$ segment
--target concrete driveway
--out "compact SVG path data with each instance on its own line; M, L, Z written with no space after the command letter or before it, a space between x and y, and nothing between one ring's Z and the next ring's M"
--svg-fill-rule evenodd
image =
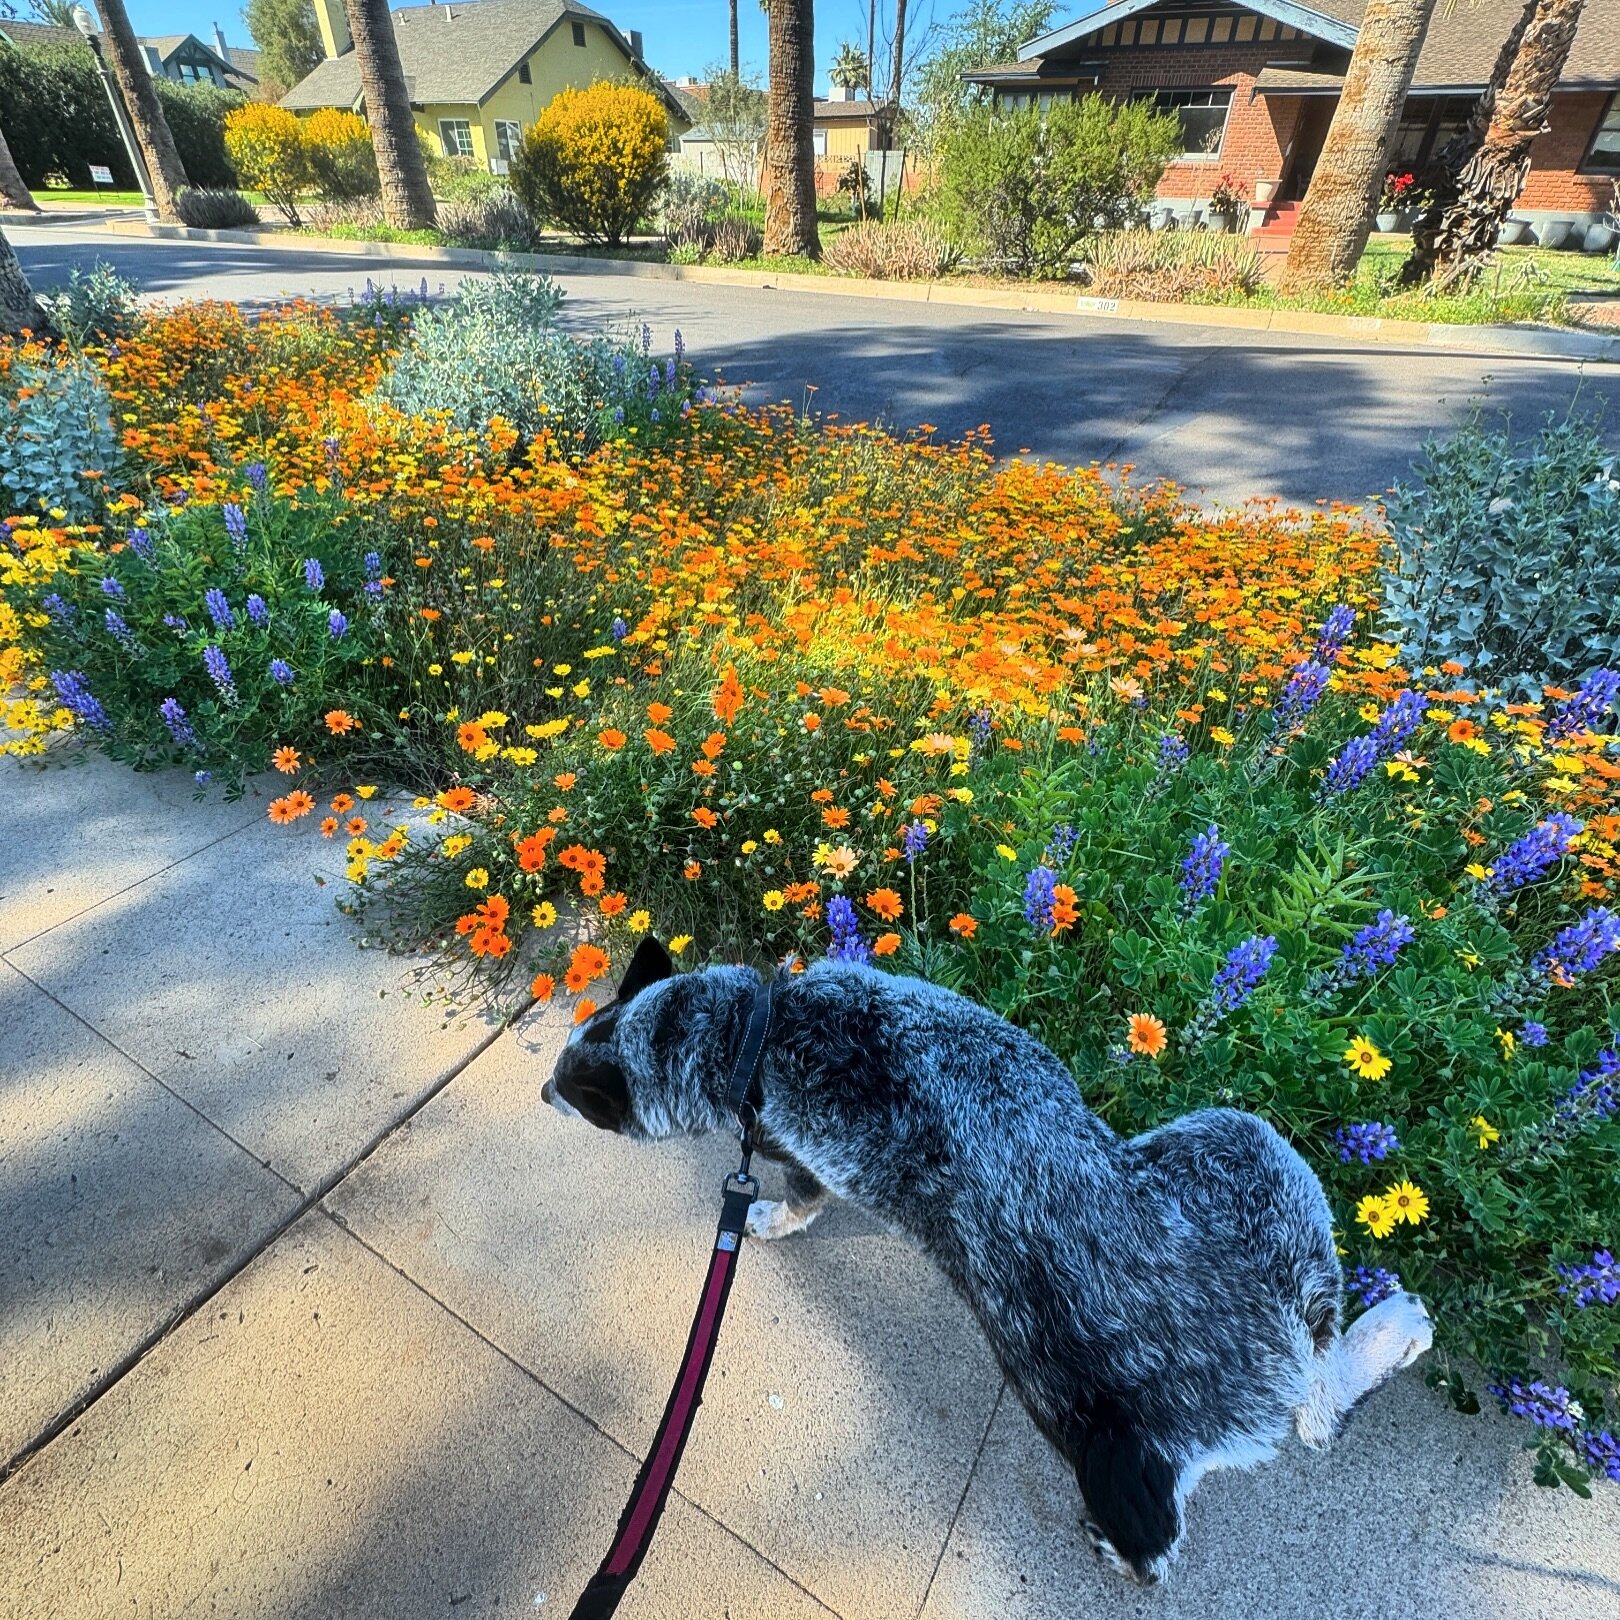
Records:
M1354 345L1313 337L973 309L629 278L605 273L563 274L571 321L647 320L664 346L679 326L699 367L749 386L749 395L908 430L925 421L950 436L987 423L1004 454L1019 450L1066 463L1130 462L1145 476L1170 478L1220 503L1268 495L1302 505L1323 498L1362 502L1405 474L1426 435L1446 431L1477 408L1527 431L1577 398L1593 410L1620 402L1620 366ZM453 288L464 274L432 261L378 263L357 252L129 238L69 223L7 229L29 276L42 287L65 279L70 268L104 259L157 297L262 300L298 293L341 298L366 281Z

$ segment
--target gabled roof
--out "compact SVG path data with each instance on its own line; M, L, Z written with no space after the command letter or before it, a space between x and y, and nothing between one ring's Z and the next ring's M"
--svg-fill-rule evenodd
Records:
M1087 5L1078 15L1024 44L1018 54L1021 61L1047 56L1061 47L1076 42L1114 22L1127 19L1160 4L1161 0L1107 0ZM1357 27L1326 11L1291 0L1243 0L1246 8L1347 49L1354 45ZM1362 7L1355 6L1358 21ZM1344 0L1339 0L1339 8L1343 10Z
M400 58L413 103L482 104L564 21L592 22L607 34L630 64L638 61L626 39L607 17L576 0L449 0L443 4L416 5L391 12ZM323 61L282 99L281 105L296 111L356 106L361 96L358 64L352 51ZM647 79L670 110L686 122L682 106L649 69Z
M816 99L813 106L813 119L819 121L829 121L844 118L851 119L870 120L881 116L884 110L880 105L869 100L841 101Z
M137 43L142 49L155 51L160 62L166 62L189 40L217 65L221 72L229 77L257 82L253 69L245 63L223 59L216 50L190 33L164 36L138 36ZM8 19L0 23L0 38L20 48L53 45L83 48L81 37L75 29ZM245 53L257 58L257 52ZM233 58L239 54L233 49Z

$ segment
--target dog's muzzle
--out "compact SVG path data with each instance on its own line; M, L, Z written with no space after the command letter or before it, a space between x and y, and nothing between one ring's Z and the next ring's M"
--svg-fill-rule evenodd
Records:
M543 1084L541 1095L542 1102L550 1105L566 1117L581 1118L579 1111L559 1092L554 1075Z

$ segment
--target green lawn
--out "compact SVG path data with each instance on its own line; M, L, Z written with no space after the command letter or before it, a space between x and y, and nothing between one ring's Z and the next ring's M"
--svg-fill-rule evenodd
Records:
M38 202L85 204L124 207L140 207L144 203L140 191L127 191L108 188L79 189L65 188L36 188L33 194Z

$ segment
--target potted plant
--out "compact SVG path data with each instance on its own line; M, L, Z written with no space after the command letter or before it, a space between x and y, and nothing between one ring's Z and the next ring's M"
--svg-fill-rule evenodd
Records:
M1538 246L1548 250L1559 250L1564 248L1568 242L1573 229L1573 222L1567 219L1554 219L1544 221L1536 228Z
M1510 216L1501 226L1498 238L1499 245L1517 245L1524 242L1529 235L1530 225L1528 221Z
M1212 192L1207 213L1207 228L1213 232L1228 233L1234 228L1240 211L1247 208L1247 192L1244 183L1223 172Z
M1392 170L1386 173L1381 191L1375 223L1378 231L1385 234L1400 231L1410 224L1410 211L1416 202L1416 179L1412 173Z
M1274 201L1281 182L1277 179L1257 179L1254 183L1254 205L1261 209L1268 209Z

